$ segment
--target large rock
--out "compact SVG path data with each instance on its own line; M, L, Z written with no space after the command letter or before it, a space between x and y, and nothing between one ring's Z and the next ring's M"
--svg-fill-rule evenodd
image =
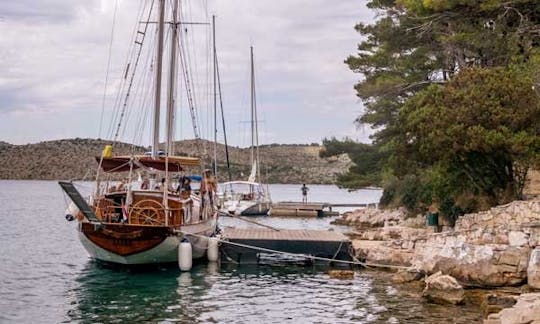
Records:
M369 264L389 265L398 266L410 266L414 255L413 250L397 249L393 247L387 246L388 243L384 241L377 241L355 240L352 242L356 257L363 259Z
M504 309L496 314L490 314L483 324L540 324L540 293L529 293L527 294L523 294L517 298L517 302L513 307Z
M540 289L540 246L537 246L531 253L530 259L528 264L527 273L527 277L528 285L536 289Z
M395 283L406 283L419 280L423 278L425 276L422 272L415 269L402 269L398 271L392 276L392 281Z
M422 295L432 302L444 304L446 303L453 304L458 304L462 303L465 295L463 287L458 283L456 279L448 275L443 275L440 271L428 277L425 281L426 285Z
M369 208L361 209L345 213L339 218L332 223L337 224L356 226L363 228L390 226L396 225L402 222L406 216L406 210L402 208L394 210L385 210Z
M520 284L526 281L530 249L526 247L511 247L507 245L488 244L482 245L466 243L467 239L464 235L449 234L444 236L439 235L431 237L425 242L417 242L413 262L414 267L428 273L433 273L441 271L454 277L464 284L470 286L484 286L488 287L509 286Z

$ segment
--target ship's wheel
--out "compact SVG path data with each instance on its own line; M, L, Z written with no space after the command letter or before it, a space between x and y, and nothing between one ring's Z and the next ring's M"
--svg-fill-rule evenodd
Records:
M146 199L140 201L136 203L131 207L130 220L130 224L147 225L161 226L165 225L165 209L163 205L155 200Z

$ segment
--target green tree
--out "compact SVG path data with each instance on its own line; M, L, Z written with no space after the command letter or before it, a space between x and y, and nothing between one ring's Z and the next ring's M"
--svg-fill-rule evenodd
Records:
M328 157L347 153L354 164L347 172L339 176L337 180L340 187L344 187L354 189L370 186L378 186L381 182L381 162L384 161L384 154L375 146L370 144L358 143L350 139L338 140L334 138L323 140L323 149L319 152L320 157Z
M468 191L489 197L494 204L521 198L526 174L530 165L540 150L540 99L532 89L533 82L529 70L522 68L473 68L464 70L444 86L436 85L431 86L407 101L399 113L400 135L396 140L396 146L403 147L415 154L403 154L403 150L394 149L394 159L397 164L413 159L418 169L423 170L435 165L443 167L446 177L459 179L452 190L455 195ZM405 173L414 173L416 169L410 169Z
M382 203L405 205L413 209L430 202L433 197L443 197L449 212L456 213L463 196L487 197L487 205L506 201L512 197L520 197L526 170L537 154L537 134L531 125L538 123L536 96L531 90L532 83L540 84L540 78L534 77L538 57L536 53L540 43L540 3L532 0L509 1L445 0L371 0L367 6L377 11L379 17L370 24L358 24L355 28L361 35L363 40L358 46L358 52L345 61L351 70L363 75L355 87L358 96L364 104L364 112L355 119L358 124L369 124L376 130L372 138L373 144L343 145L356 166L341 178L342 185L356 187L361 183L382 184L385 190ZM365 153L371 158L380 159L364 161L356 157ZM323 143L328 147L341 147L335 140ZM479 207L461 205L467 210Z

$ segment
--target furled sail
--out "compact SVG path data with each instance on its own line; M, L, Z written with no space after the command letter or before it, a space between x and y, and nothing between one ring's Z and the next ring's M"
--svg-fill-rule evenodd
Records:
M253 182L255 182L256 178L257 170L257 163L258 162L254 161L252 167L251 172L248 178L248 181Z

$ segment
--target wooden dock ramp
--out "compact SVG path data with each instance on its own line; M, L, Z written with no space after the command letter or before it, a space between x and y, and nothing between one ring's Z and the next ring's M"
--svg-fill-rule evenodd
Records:
M331 210L334 207L349 207L376 208L379 206L375 203L337 203L315 202L310 202L306 203L300 202L277 202L272 204L268 216L284 216L313 217L336 216L340 213Z
M223 230L222 239L232 243L228 244L224 242L220 245L221 262L226 263L235 263L248 264L259 263L261 254L271 254L270 252L246 247L248 246L277 251L332 259L352 261L351 253L352 249L351 241L346 236L339 232L323 230L277 230L253 228L227 228ZM328 261L324 262L316 261L313 263L329 263ZM235 242L240 245L234 245Z
M327 208L325 203L313 202L314 203L291 202L276 202L278 203L273 203L269 212L269 216L287 216L310 217L318 217L329 216L339 214L333 212Z

